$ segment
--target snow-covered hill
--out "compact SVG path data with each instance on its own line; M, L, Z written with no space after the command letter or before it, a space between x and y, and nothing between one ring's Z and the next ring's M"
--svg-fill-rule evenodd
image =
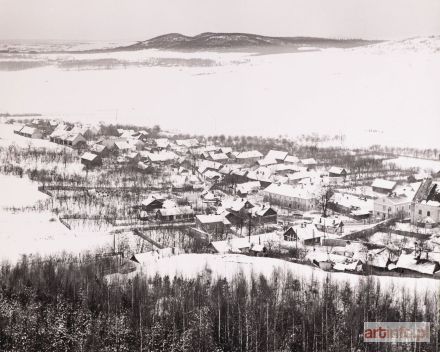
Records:
M180 50L198 50L223 49L235 49L253 47L299 47L317 47L321 48L334 47L353 47L366 45L371 42L360 40L342 40L322 38L306 37L273 37L244 33L213 33L207 32L194 36L187 36L177 33L170 33L147 40L139 42L133 45L119 48L117 50L140 50L148 48L157 49Z
M369 45L359 48L353 49L355 50L364 51L377 54L398 53L440 53L440 36L431 36L429 37L422 37L410 38L402 40L398 40L382 42Z

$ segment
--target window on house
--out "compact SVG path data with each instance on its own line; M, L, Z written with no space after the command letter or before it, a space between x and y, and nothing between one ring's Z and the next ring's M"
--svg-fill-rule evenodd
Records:
M418 213L420 215L422 215L422 210L419 210Z
M427 211L427 216L429 217L431 215L430 211Z

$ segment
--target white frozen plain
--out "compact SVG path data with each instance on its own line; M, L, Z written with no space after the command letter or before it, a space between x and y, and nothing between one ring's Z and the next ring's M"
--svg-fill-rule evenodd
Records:
M440 105L438 97L440 89L440 38L427 38L428 45L419 38L352 49L329 49L313 52L266 55L209 52L197 53L174 53L151 50L113 54L119 57L138 57L140 61L156 57L211 58L220 65L211 67L129 67L125 69L66 71L51 67L47 67L11 72L0 71L1 112L38 112L54 117L61 117L72 120L134 123L142 125L160 124L164 128L191 133L245 135L299 135L305 133L346 133L345 145L362 146L373 144L425 147L436 147ZM243 61L238 66L233 60ZM423 133L414 133L419 127Z

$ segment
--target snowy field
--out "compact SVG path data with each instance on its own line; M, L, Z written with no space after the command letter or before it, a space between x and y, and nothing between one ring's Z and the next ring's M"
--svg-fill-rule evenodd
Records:
M399 158L386 160L385 163L394 164L401 168L406 169L412 168L416 167L422 170L430 172L434 172L436 173L440 171L440 160L431 160L423 159L408 157L397 157ZM440 128L440 121L439 126Z
M152 125L158 123L164 128L193 133L245 135L297 135L314 132L347 134L346 145L359 146L378 144L424 147L438 147L440 73L439 38L420 39L391 43L385 43L354 49L328 49L269 55L255 55L251 53L219 53L215 52L183 53L149 50L122 53L74 55L72 59L81 60L111 59L142 62L153 61L153 66L99 69L60 69L52 66L16 71L0 71L0 111L15 113L38 112L50 117L60 117L72 120L118 122ZM421 133L400 124L413 124L415 119L423 121L425 127ZM178 60L169 66L160 64L166 59ZM213 60L213 65L196 64L201 60ZM67 58L52 56L52 60L63 60ZM43 54L45 61L49 54Z
M53 143L48 140L27 138L14 133L14 128L18 127L18 124L10 124L0 123L0 146L5 147L12 145L25 148L29 147L36 148L45 148L47 149L61 152L65 149L71 152L71 148L66 147Z
M146 266L139 266L137 270L128 274L114 274L107 277L110 281L120 279L124 280L139 274L151 276L157 275L173 277L180 276L187 278L194 278L207 271L215 278L224 278L231 279L238 274L243 274L246 278L253 274L257 276L261 274L269 278L276 269L282 276L291 271L294 277L307 283L313 280L324 282L327 277L336 282L341 284L348 282L354 285L366 277L358 275L336 272L329 273L313 267L292 263L278 259L229 254L225 255L215 254L184 254L180 255L152 260ZM398 294L405 290L411 294L416 291L420 294L438 292L440 285L440 281L427 278L414 278L375 276L384 290L394 290Z
M49 212L38 212L29 210L23 211L13 211L7 208L14 207L18 208L31 206L49 197L37 190L37 185L26 178L20 178L12 176L0 175L0 261L7 261L14 262L20 259L23 254L31 255L37 253L42 256L60 254L64 252L76 254L86 251L91 251L112 246L113 242L113 236L108 235L106 229L102 227L99 231L88 228L81 228L71 231L62 224L55 215Z

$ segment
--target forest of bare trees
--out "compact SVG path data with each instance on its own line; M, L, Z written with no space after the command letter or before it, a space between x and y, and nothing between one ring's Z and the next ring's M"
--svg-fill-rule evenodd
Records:
M84 257L80 262L67 258L56 258L31 262L25 259L16 265L2 265L0 273L0 351L7 351L339 351L438 351L439 326L438 297L427 294L421 297L412 292L397 292L390 288L384 289L371 278L367 278L356 287L347 283L343 285L328 281L323 284L311 281L302 282L291 275L285 276L275 272L270 279L260 275L248 278L239 275L230 281L212 278L208 268L194 279L136 276L121 282L105 280L104 275L115 270L117 263L111 259L97 260L93 257ZM413 345L365 344L361 335L364 321L431 321L431 343Z

